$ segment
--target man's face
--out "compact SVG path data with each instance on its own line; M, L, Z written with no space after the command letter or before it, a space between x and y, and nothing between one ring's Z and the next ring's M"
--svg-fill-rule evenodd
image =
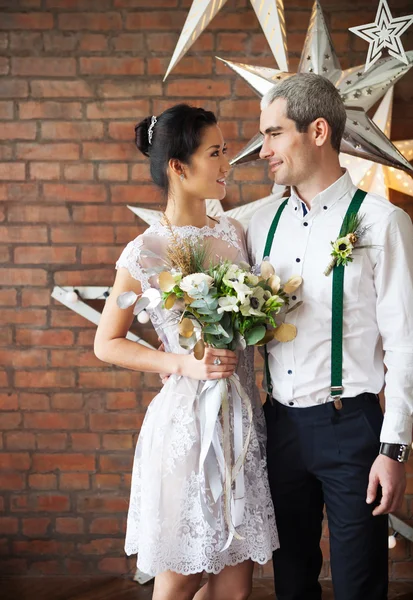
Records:
M264 135L264 141L260 154L260 158L266 158L269 162L271 171L274 176L275 183L282 185L296 186L303 182L307 179L316 158L315 154L316 146L312 142L311 134L312 129L310 124L307 132L301 133L297 131L295 122L286 116L287 108L287 101L283 98L278 98L262 111L260 121L260 130Z

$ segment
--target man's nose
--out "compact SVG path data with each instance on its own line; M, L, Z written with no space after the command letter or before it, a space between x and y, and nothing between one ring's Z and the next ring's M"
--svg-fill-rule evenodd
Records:
M269 146L268 141L264 138L262 147L261 148L259 155L260 158L263 159L268 158L271 154L271 150Z

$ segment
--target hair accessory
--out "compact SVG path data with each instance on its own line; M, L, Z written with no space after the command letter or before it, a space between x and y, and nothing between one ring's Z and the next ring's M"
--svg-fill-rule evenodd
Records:
M152 145L153 130L156 123L157 123L157 119L156 116L152 116L151 123L148 129L148 139L149 145Z

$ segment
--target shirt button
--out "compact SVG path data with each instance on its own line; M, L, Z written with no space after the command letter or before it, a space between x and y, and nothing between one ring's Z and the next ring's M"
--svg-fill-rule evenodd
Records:
M298 263L302 260L300 258L296 258L296 262Z
M298 208L296 206L294 210L297 211Z
M288 406L293 406L294 404L293 400L292 402L291 400L288 404L290 405Z
M306 228L308 226L308 222L304 222L303 224Z
M323 209L326 210L327 210L328 207L327 206L323 206Z
M292 297L292 301L293 299L295 301L297 298L294 294Z
M290 374L292 374L292 370L288 370L288 374L292 375Z

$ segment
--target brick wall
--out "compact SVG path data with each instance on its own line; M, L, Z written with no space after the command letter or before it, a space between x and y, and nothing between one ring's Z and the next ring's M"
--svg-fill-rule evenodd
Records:
M157 207L158 197L149 180L147 164L137 152L132 142L133 124L148 114L155 114L183 99L216 111L232 154L237 152L256 131L259 102L246 85L215 59L215 55L263 65L275 66L264 37L248 0L230 0L164 84L162 79L190 5L190 0L0 0L0 319L0 490L0 552L3 556L1 571L37 574L124 573L133 568L133 561L125 560L122 549L133 448L145 409L158 388L158 377L106 367L93 356L94 327L49 297L54 285L111 285L114 274L113 265L123 246L145 228L126 207L127 203ZM366 62L367 44L347 31L347 27L372 21L377 2L359 0L357 10L350 0L326 0L324 7L343 68ZM260 163L235 169L225 204L226 208L268 195L270 185L265 165ZM292 71L297 67L310 15L311 0L292 0L287 3L286 18ZM396 86L392 135L394 140L413 138L412 96L413 77L411 72ZM391 554L393 579L413 578L411 547L402 539ZM401 517L413 520L413 471L410 465L408 490ZM409 14L409 0L391 0L395 16ZM392 200L413 214L413 199L393 192ZM402 38L406 49L412 49L413 26ZM322 543L328 560L328 537ZM322 575L330 574L327 559ZM271 575L268 566L258 574Z

